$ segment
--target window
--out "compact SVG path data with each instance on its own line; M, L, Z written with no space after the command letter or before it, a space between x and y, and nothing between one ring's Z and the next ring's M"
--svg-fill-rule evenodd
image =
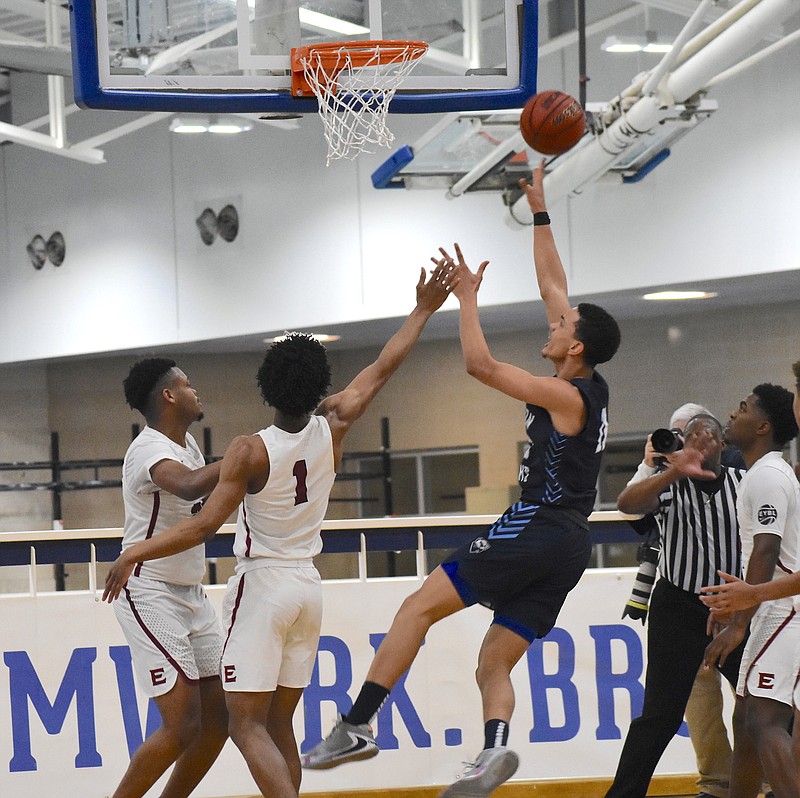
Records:
M479 485L478 447L461 447L451 449L422 450L391 453L391 506L387 507L381 455L359 453L345 460L344 468L337 481L341 480L348 500L350 517L375 517L387 514L404 515L445 514L466 512L465 487Z

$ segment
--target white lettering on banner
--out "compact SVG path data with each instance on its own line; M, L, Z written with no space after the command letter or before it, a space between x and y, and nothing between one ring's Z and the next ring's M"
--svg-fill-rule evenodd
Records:
M138 694L128 651L110 608L88 593L0 596L0 628L4 629L0 670L0 796L20 798L49 793L57 782L61 794L107 794L115 787L136 747L161 723L154 703ZM641 709L644 663L641 628L617 620L628 596L635 569L588 572L565 604L557 626L544 640L534 642L513 674L517 703L509 744L522 755L517 779L611 776L630 720ZM446 784L483 745L480 701L473 674L480 643L492 613L475 606L434 626L410 671L399 681L377 718L375 729L382 756L353 768L304 774L304 791L343 790L363 789ZM347 711L400 602L420 584L414 579L325 582L323 630L314 674L295 719L296 735L304 750L316 744L329 730L337 713ZM230 744L195 793L199 798L252 792L252 780L238 752ZM675 738L658 772L692 772L695 764L688 741ZM224 590L213 586L208 594L219 607ZM158 795L163 779L149 794Z

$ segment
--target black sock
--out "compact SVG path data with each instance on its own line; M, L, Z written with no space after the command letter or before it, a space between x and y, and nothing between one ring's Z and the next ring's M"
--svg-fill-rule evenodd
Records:
M355 725L368 723L379 710L389 693L389 689L370 681L365 681L351 710L344 717L345 722Z
M485 723L485 742L484 749L494 748L507 745L509 729L507 722L497 719L491 719Z

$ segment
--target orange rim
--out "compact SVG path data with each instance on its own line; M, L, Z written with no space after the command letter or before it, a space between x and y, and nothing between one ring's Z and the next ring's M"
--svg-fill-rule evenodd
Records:
M298 47L291 50L292 96L307 96L314 93L305 76L305 63L314 55L321 64L329 81L333 81L338 73L344 68L345 64L339 65L341 54L345 51L349 56L349 64L356 67L363 67L369 63L378 64L390 64L403 57L408 60L416 60L424 55L429 48L426 42L414 40L362 40L353 42L332 42Z

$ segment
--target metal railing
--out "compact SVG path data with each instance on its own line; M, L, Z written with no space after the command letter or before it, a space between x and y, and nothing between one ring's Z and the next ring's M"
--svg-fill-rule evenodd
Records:
M426 551L456 548L495 522L497 515L450 515L446 516L416 516L334 520L324 521L322 529L323 553L353 553L358 557L358 579L367 580L367 554L378 552L416 551L416 574L420 579L426 575ZM97 591L97 563L114 561L119 554L122 538L122 528L44 531L0 532L0 566L27 566L29 570L29 590L32 595L39 593L36 565L62 565L72 563L89 563L89 591ZM593 544L598 545L613 543L634 543L639 539L628 522L629 517L620 512L594 512L589 518ZM225 524L206 546L207 558L233 557L234 524Z

